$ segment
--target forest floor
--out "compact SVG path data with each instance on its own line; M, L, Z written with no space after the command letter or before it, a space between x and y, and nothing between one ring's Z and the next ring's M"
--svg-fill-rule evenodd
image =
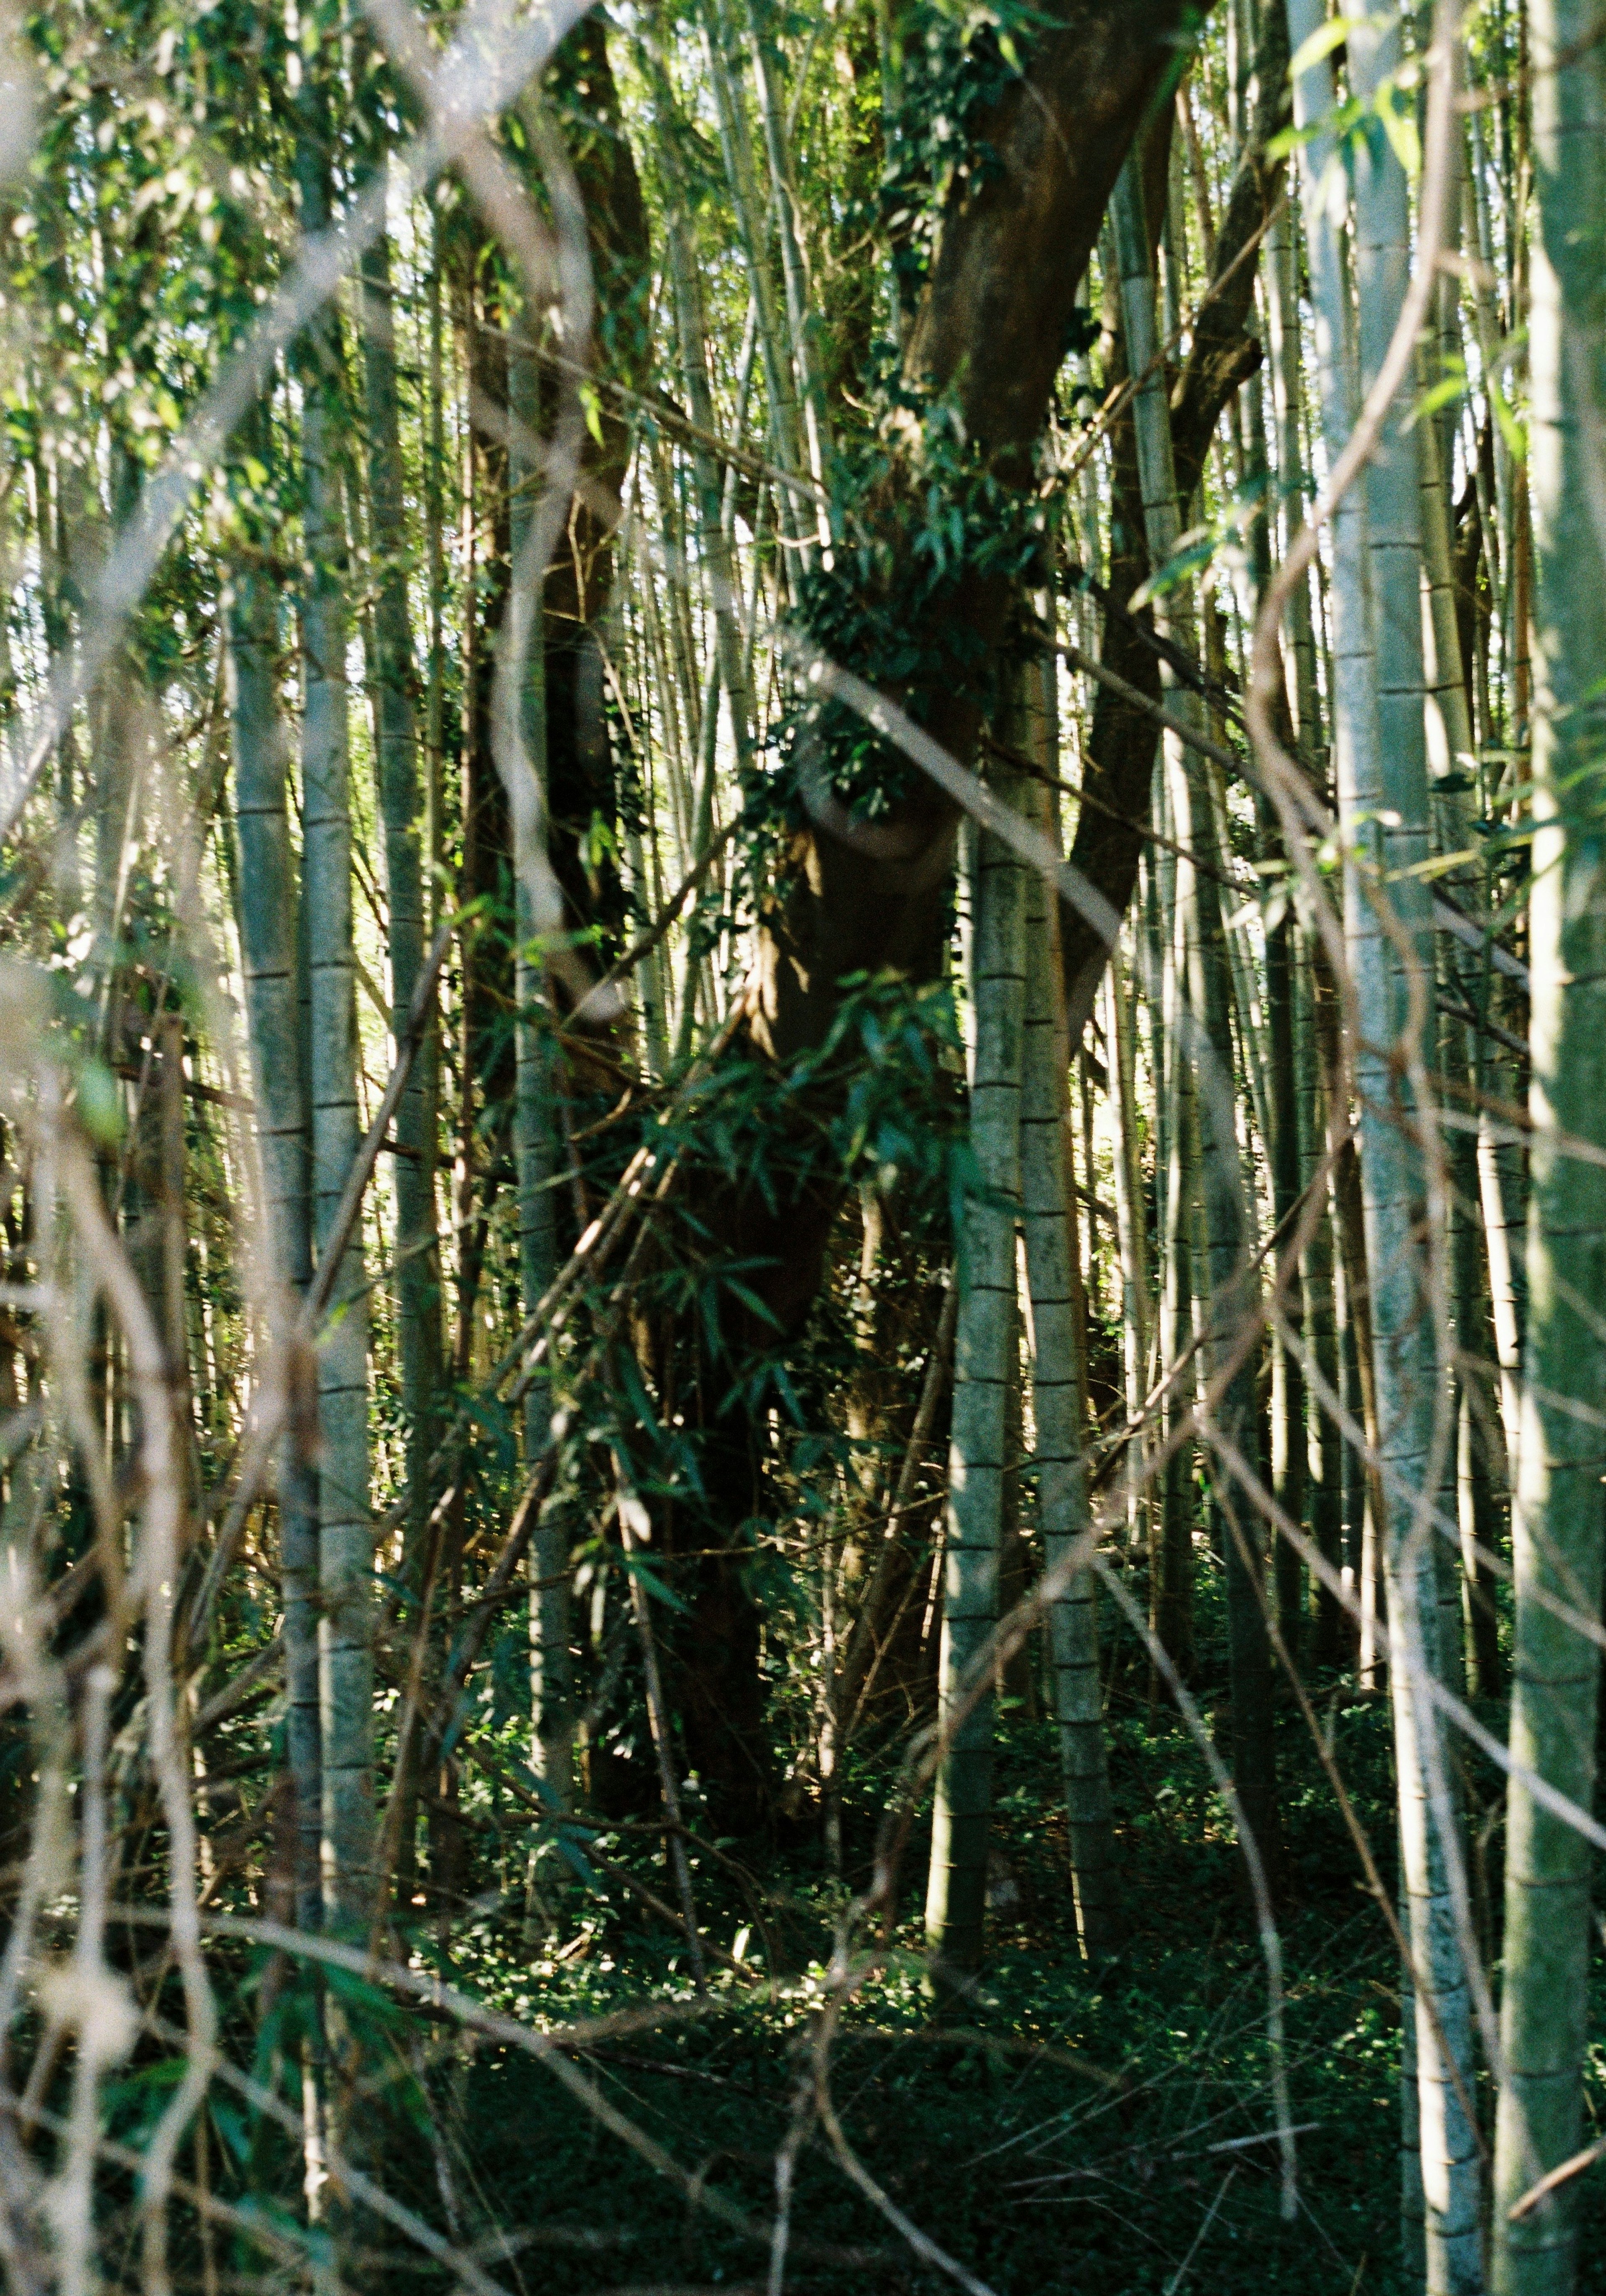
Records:
M831 2091L845 2142L886 2195L879 2209L814 2123L798 2151L785 2285L794 2292L952 2287L891 2220L897 2210L996 2295L1176 2296L1267 2289L1389 2296L1399 2289L1398 1990L1396 1955L1306 1726L1291 1699L1278 1726L1288 1860L1282 1923L1288 2082L1299 2155L1297 2218L1282 2222L1268 2044L1266 1972L1225 1811L1181 1726L1119 1686L1142 1677L1118 1656L1110 1728L1125 1909L1121 1957L1094 1984L1077 1953L1053 1728L1018 1708L1001 1714L995 1836L1001 1849L986 1973L974 2000L940 2013L922 1990L922 1827L913 1828L903 1866L897 1948L845 2013L831 2054ZM398 2116L393 2169L419 2147L412 2202L468 2245L503 2286L547 2296L689 2296L691 2290L765 2290L779 2153L793 2120L837 1910L864 1879L890 1778L864 1770L845 1808L846 1884L832 1878L807 1837L766 1863L761 1893L704 1854L692 1874L706 1934L774 1985L717 1966L699 1998L682 1939L614 1883L604 1900L573 1881L548 1890L553 1931L534 1951L504 1902L455 1932L447 1974L491 2004L542 2025L634 2010L645 2021L578 2060L604 2104L681 2165L679 2189L537 2061L488 2045L445 2041L425 2083L430 2110ZM1388 1705L1341 1682L1315 1687L1319 1717L1389 1888L1394 1879ZM632 1853L628 1836L603 1846L666 1901L676 1887L655 1849ZM1494 1775L1467 1779L1475 1843L1498 1799ZM1586 2231L1583 2287L1606 2290L1606 2252ZM1589 2220L1606 2217L1606 2174L1597 2170L1582 2195ZM1499 1883L1484 1841L1473 1881L1484 1897ZM1201 1693L1204 1714L1220 1732L1224 1709Z

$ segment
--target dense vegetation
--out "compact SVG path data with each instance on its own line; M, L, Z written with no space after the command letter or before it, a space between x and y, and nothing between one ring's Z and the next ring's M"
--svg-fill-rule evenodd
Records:
M1544 2296L1598 2285L1600 2046L1589 2008L1606 1410L1606 917L1600 767L1606 605L1606 46L1590 0L663 0L663 5L55 0L1 22L0 1222L0 2267L14 2290L527 2289L1332 2290Z

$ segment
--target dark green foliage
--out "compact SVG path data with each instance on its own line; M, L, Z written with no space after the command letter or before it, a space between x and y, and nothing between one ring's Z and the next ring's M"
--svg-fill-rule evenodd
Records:
M1075 1954L1051 1731L1015 1717L1004 1723L991 1964L978 1999L955 2020L934 2021L919 1990L920 1825L907 1840L891 1954L848 2007L831 2055L832 2094L847 2139L895 2202L1001 2296L1042 2289L1159 2296L1219 2198L1188 2281L1209 2296L1267 2287L1342 2296L1354 2286L1393 2296L1398 1997L1391 1948L1297 1718L1282 1724L1296 1901L1285 1923L1291 2079L1299 2138L1302 2215L1294 2227L1279 2224L1271 2146L1256 2143L1269 2128L1263 1966L1247 1923L1231 1827L1176 1723L1123 1694L1118 1641L1111 1752L1118 1829L1134 1912L1126 1953L1094 1989ZM652 2001L659 2013L578 2061L591 2080L708 2192L768 2232L776 2148L784 2139L842 1901L808 1851L786 1854L762 1876L700 1846L692 1866L706 1933L783 1988L778 2002L724 1972L704 2004L691 1995L684 1946L617 1881L541 1861L539 1887L555 1925L543 1944L523 1941L516 1891L469 1922L454 1946L452 1980L512 2014L561 2021ZM747 2284L764 2270L763 2248L709 2218L610 2135L546 2071L516 2052L443 2035L418 2074L396 2061L378 2086L390 2166L413 2205L447 2232L430 2151L444 2146L466 2235L500 2232L547 2289L581 2296L645 2277ZM944 2286L846 2179L817 2128L799 2156L789 2284L802 2291ZM1390 1837L1386 1712L1373 1703L1334 1716L1338 1753L1380 1854ZM517 1875L531 1814L488 1783L473 1798L476 1842ZM848 1883L861 1887L888 1786L885 1772L858 1765L848 1790ZM598 1847L663 1898L668 1882L648 1837L625 1831ZM383 2062L387 2010L351 1983ZM296 2016L294 1987L275 1996L271 2036L282 2043Z
M875 429L855 439L840 454L832 515L837 541L832 567L819 567L801 583L798 619L808 639L832 660L895 695L918 724L938 706L968 696L984 716L998 706L1004 672L1033 650L1034 633L1023 616L1001 645L987 644L954 608L973 586L1000 583L1015 595L1048 580L1063 503L1056 494L1006 482L985 451L968 439L954 401L930 398L889 373ZM923 786L916 767L846 706L803 699L781 730L782 810L791 822L802 819L810 786L826 785L872 821Z
M988 108L1021 78L1036 37L1053 26L1053 18L1027 0L918 0L918 4L889 12L887 37L892 88L886 125L886 151L881 195L882 222L892 244L900 299L912 306L927 274L943 209L956 189L985 184L996 162L979 127Z

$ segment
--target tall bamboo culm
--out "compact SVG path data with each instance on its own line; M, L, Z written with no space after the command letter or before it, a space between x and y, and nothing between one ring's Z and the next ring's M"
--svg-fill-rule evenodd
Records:
M1478 2149L1464 2103L1473 2093L1471 1998L1451 1891L1459 1848L1438 1715L1422 1681L1441 1671L1438 1550L1428 1512L1439 1497L1433 1443L1447 1441L1431 1304L1431 1239L1424 1249L1426 1173L1413 1124L1431 1054L1426 1029L1435 966L1424 881L1405 873L1429 859L1430 834L1422 643L1421 491L1408 387L1389 412L1379 449L1334 540L1335 726L1340 818L1355 856L1346 871L1345 927L1359 1038L1355 1064L1382 1510L1381 1546L1387 1597L1410 2003L1402 2086L1402 2251L1406 2276L1435 2296L1460 2296L1481 2287ZM1323 414L1331 457L1347 444L1357 400L1382 364L1405 292L1411 247L1405 174L1384 138L1356 156L1355 205L1359 390L1325 377ZM1326 159L1320 134L1304 147L1311 267L1320 335L1341 340L1343 284L1335 226L1320 193ZM1379 19L1357 29L1348 49L1353 92L1369 100L1400 64L1397 25ZM1301 73L1295 97L1299 124L1312 127L1332 117L1332 81L1324 60ZM1291 30L1298 48L1317 27L1312 0L1291 0Z
M1011 850L984 832L973 840L971 953L974 1047L971 1089L971 1136L979 1191L967 1199L958 1248L959 1309L955 1341L938 1718L947 1742L938 1775L926 1912L927 1939L939 1969L961 1977L978 1969L982 1956L993 1763L993 1696L990 1673L979 1678L976 1665L996 1621L1000 1533L1004 1486L1009 1350L1016 1333L1016 1214L1020 1191L1020 1100L1024 1014L1022 872ZM1019 775L1004 767L994 782L1004 801L1019 805Z
M1606 69L1593 0L1531 0L1536 223L1532 258L1532 485L1536 562L1530 1113L1534 1121L1525 1425L1512 1522L1517 1591L1511 1742L1514 1760L1588 1811L1594 1785L1599 1656L1594 1644L1543 1605L1543 1595L1597 1613L1602 1577L1606 1368L1597 1312L1606 1292L1606 1171L1557 1145L1558 1133L1606 1147L1606 718L1600 679L1606 659L1606 545L1599 512L1606 475ZM1591 1849L1514 1775L1508 1789L1502 2087L1496 2120L1493 2280L1496 2296L1566 2296L1575 2283L1577 2181L1512 2220L1523 2193L1578 2150L1591 1939Z
M308 967L314 1234L321 1258L358 1146L347 664L346 552L340 465L344 371L340 319L329 307L309 326L301 344L301 463L305 550L308 569L302 597L304 897ZM320 1668L323 1773L323 1871L325 1917L336 1926L352 1927L365 1919L373 1894L373 1520L370 1504L367 1374L368 1320L359 1234L347 1244L318 1357ZM304 230L326 228L329 212L326 108L317 69L304 82L294 163Z
M1036 872L1027 872L1025 906L1025 1012L1020 1122L1020 1172L1039 1516L1045 1570L1054 1570L1089 1525L1072 1284L1066 1139L1068 1053L1056 895ZM1096 1966L1117 1950L1116 1874L1100 1673L1096 1584L1089 1559L1047 1614L1054 1704L1065 1787L1077 1930L1085 1958ZM1051 791L1035 783L1028 797L1038 827L1053 834Z
M413 641L408 592L406 512L389 237L381 233L365 254L361 272L365 398L373 568L373 698L378 791L382 827L393 1037L398 1037L412 1005L424 955L426 906L421 838L422 825ZM396 1116L396 1292L403 1408L406 1430L412 1546L419 1545L430 1507L427 1465L434 1449L442 1357L439 1259L435 1201L435 1148L430 1061L415 1059Z
M1230 974L1218 897L1214 807L1198 750L1166 734L1165 767L1175 838L1191 861L1179 864L1176 927L1184 937L1180 969L1184 988L1171 1050L1195 1075L1194 1109L1203 1226L1206 1313L1202 1366L1207 1377L1232 1365L1213 1403L1213 1419L1225 1445L1253 1467L1258 1448L1253 1358L1239 1342L1250 1308L1241 1167L1234 1116ZM1226 1524L1225 1554L1232 1700L1232 1766L1241 1814L1265 1872L1274 1881L1280 1851L1262 1518L1243 1498L1232 1472L1222 1466L1212 1479ZM1111 206L1128 364L1133 373L1151 377L1134 401L1137 455L1150 564L1158 571L1175 558L1182 530L1168 397L1155 323L1152 267L1141 173L1129 159L1118 182ZM1200 655L1192 585L1186 579L1168 584L1155 602L1158 626L1192 660ZM1203 734L1201 697L1167 671L1168 709ZM1187 1235L1188 1206L1180 1201L1171 1208L1178 1241Z
M517 1193L520 1298L527 1318L553 1280L557 1263L556 1182L559 1152L554 1111L557 1056L550 1021L546 962L533 937L523 867L517 874L514 1156ZM534 1539L536 1586L529 1606L530 1678L534 1765L560 1808L569 1808L574 1794L575 1722L568 1542L561 1505L549 1502L541 1512ZM539 483L540 377L526 317L515 313L509 333L509 403L517 425L510 447L510 544L513 567L519 570L534 518ZM525 750L540 780L545 781L545 571L525 569L525 587L509 608L523 619L528 647L521 706ZM526 1394L523 1416L527 1463L546 1447L552 1431L551 1363L538 1370Z
M228 685L235 781L235 818L240 848L239 929L272 1290L282 1345L291 1344L291 1328L311 1270L307 1099L302 1059L297 918L297 879L287 807L288 749L276 701L276 635L273 590L265 575L242 568L234 578L228 619ZM318 1672L318 1491L305 1413L294 1410L279 1453L277 1488L286 1688L286 1759L294 1798L296 1919L303 1928L320 1924L322 1808ZM280 1358L293 1399L300 1397L299 1366ZM260 439L267 425L257 417L252 425Z

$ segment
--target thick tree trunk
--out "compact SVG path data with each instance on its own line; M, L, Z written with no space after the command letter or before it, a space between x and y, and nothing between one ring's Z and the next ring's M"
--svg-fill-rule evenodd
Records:
M1119 166L1168 70L1192 12L1184 0L1068 0L1032 45L1024 75L974 127L993 154L990 166L955 189L906 357L911 383L956 397L970 438L1012 482L1024 483L1061 358L1070 312ZM943 964L955 824L953 806L922 781L878 820L871 850L848 828L810 821L798 830L783 859L774 903L760 919L756 964L743 999L748 1048L782 1064L823 1046L839 1010L843 979L894 969L918 981L938 978ZM758 1267L753 1282L783 1334L798 1331L816 1292L839 1198L822 1185L774 1210L754 1189L720 1205L718 1229L735 1256ZM725 1677L694 1691L733 1778L759 1760L758 1746L733 1742L738 1728L757 1734L763 1704L756 1673L737 1699L731 1673L758 1649L750 1600L725 1564L708 1570L707 1619L699 1579L686 1589L695 1618L683 1642ZM971 573L944 593L914 637L932 659L984 660L997 647L1013 588L1003 576ZM981 724L985 695L978 680L946 677L902 698L957 757L969 760ZM731 1437L722 1447L717 1481L730 1491L725 1517L741 1521L752 1507L749 1446ZM774 1327L756 1325L732 1345L773 1344ZM889 524L902 515L895 486L885 504Z
M1024 75L974 127L992 161L955 190L907 356L909 378L936 393L955 391L968 436L1022 481L1061 359L1071 311L1118 169L1168 70L1192 11L1184 0L1069 0L1034 45ZM786 867L782 902L766 922L750 1011L754 1039L782 1061L823 1041L837 1007L837 985L846 974L894 966L930 979L941 958L944 888L955 831L951 807L922 785L885 817L876 855L817 824L802 832ZM996 646L1010 603L1010 585L1000 576L975 576L960 585L941 604L943 626L914 634L933 652L956 642L974 655ZM923 696L928 728L961 758L969 759L982 718L982 694L963 682ZM1096 974L1070 1024L1077 1035L1098 985ZM793 1256L801 1264L811 1245L799 1237ZM1135 857L1118 904L1124 906L1135 873Z

